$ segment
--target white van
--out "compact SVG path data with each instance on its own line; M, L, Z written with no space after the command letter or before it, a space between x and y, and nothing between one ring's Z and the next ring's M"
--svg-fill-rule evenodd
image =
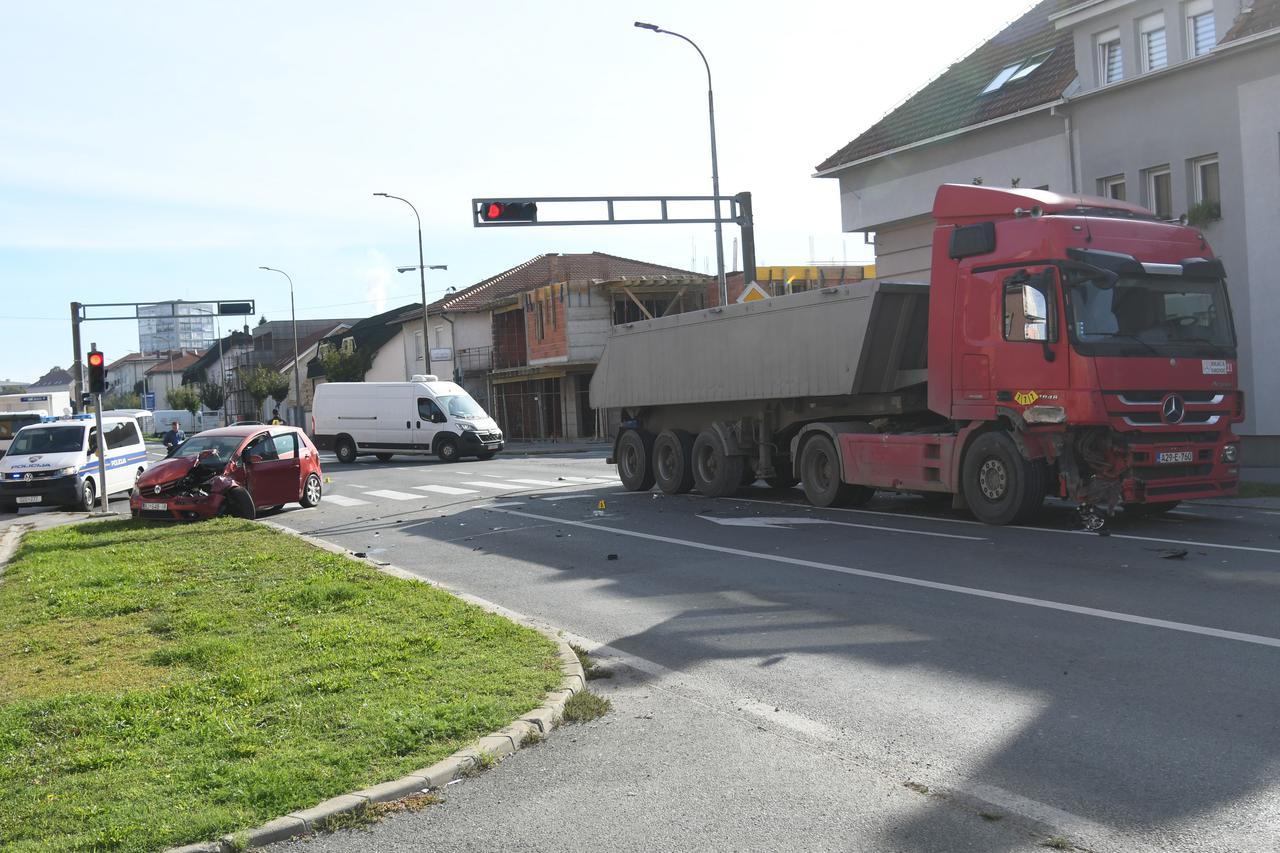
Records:
M93 415L77 415L23 427L14 437L8 453L0 461L0 512L13 512L25 506L59 506L89 510L100 493L97 430ZM131 490L137 477L148 467L147 452L136 420L131 417L102 417L103 429L106 436L106 493L113 494Z
M333 450L341 463L352 463L360 454L371 454L384 461L399 453L437 455L442 461L453 462L468 455L487 461L503 448L503 436L496 423L461 386L430 375L415 375L410 382L385 382L323 383L316 388L313 409L312 437L321 450Z

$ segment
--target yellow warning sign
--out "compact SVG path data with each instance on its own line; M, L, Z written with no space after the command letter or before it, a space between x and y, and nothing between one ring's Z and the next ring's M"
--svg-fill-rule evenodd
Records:
M746 287L738 298L739 303L751 302L764 300L769 298L769 294L754 281Z

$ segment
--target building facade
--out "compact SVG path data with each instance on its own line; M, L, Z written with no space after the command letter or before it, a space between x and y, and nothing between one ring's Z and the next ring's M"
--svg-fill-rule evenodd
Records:
M816 175L839 180L844 231L874 232L879 277L928 280L932 223L929 213L937 185L951 182L1030 187L1124 199L1144 205L1166 220L1188 216L1226 264L1239 346L1241 386L1247 394L1247 420L1239 427L1249 464L1280 465L1280 399L1264 367L1280 359L1280 339L1270 332L1280 320L1280 295L1270 281L1280 255L1280 83L1280 0L1044 0L968 57L953 66L819 166Z

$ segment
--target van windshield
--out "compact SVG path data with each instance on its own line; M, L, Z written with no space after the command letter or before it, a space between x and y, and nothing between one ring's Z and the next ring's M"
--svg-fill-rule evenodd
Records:
M472 398L466 394L437 397L438 404L453 417L465 419L475 419L488 417L482 407Z
M9 451L10 455L78 452L82 449L84 438L84 426L76 426L28 427L21 430L14 439Z

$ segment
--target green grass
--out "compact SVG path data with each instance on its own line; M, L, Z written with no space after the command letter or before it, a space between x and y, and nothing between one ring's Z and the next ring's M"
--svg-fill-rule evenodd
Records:
M569 723L577 723L590 721L601 717L611 709L611 701L587 690L583 690L573 695L566 701L563 712L563 719Z
M1245 498L1274 497L1280 497L1280 484L1257 482L1241 482L1238 497Z
M5 851L150 850L217 837L433 763L538 705L562 678L553 642L424 584L383 576L362 563L316 549L300 540L245 521L220 520L197 525L165 526L116 521L56 528L28 536L0 586L0 845Z

